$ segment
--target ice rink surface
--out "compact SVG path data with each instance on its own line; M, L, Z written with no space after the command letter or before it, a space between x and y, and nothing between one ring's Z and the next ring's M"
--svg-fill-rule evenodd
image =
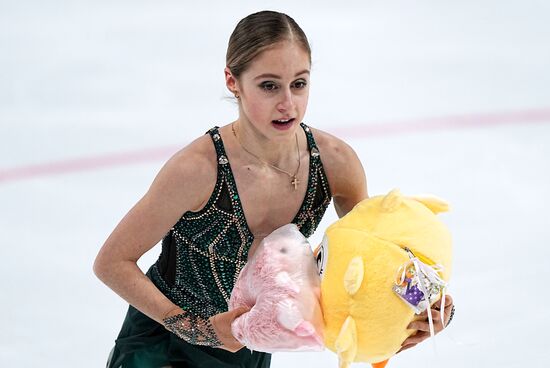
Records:
M406 194L433 193L451 202L453 211L441 216L454 235L454 273L450 288L458 309L452 327L435 338L436 352L430 340L391 359L389 367L546 367L550 356L547 334L550 329L549 295L546 283L550 278L550 217L548 209L550 189L550 3L546 1L330 1L183 2L179 1L0 1L0 309L0 367L103 367L128 305L94 277L91 266L96 253L118 221L145 192L167 157L214 125L223 125L236 118L236 105L227 99L223 76L227 40L238 20L252 12L270 8L288 13L303 27L312 45L313 59L310 102L305 121L310 125L334 133L354 147L365 166L371 195L382 194L397 186ZM321 353L274 354L272 367L337 367L336 355L328 351ZM316 245L336 215L331 208L310 243ZM140 267L147 268L159 255L158 245L140 260Z

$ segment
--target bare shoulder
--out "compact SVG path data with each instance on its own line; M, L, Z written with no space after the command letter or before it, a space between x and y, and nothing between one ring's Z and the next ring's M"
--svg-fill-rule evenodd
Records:
M313 128L311 129L318 147L320 151L324 168L330 182L331 176L335 180L341 174L358 165L361 165L358 156L352 147L347 143L341 139L331 134L321 130Z
M208 200L209 196L214 188L217 175L217 165L215 148L209 135L203 135L192 142L188 145L177 152L166 162L151 185L150 191L162 191L166 195L172 193L173 202L183 204L184 201L186 209L191 210L195 210Z
M321 130L311 129L320 152L326 175L335 201L336 209L339 215L345 214L357 203L368 196L367 191L366 177L363 166L355 150L347 143L341 139Z
M197 209L207 201L215 185L217 172L216 153L209 136L204 136L197 139L171 157L159 171L147 192L130 210L119 223L106 241L96 259L95 269L99 272L108 271L115 260L136 260L161 240L167 232L181 217L187 211Z
M342 162L351 157L357 157L356 153L350 145L343 140L329 133L319 129L314 128L310 128L314 136L316 142L319 148L323 155L323 164L327 159L336 162Z

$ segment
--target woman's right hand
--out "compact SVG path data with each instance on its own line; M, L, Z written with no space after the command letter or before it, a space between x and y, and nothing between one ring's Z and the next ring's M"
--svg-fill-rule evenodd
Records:
M238 317L244 313L248 312L250 309L246 307L240 307L235 309L212 316L209 320L217 335L218 339L222 345L218 347L231 352L235 352L244 347L240 342L236 340L232 333L231 329L231 325L234 320Z

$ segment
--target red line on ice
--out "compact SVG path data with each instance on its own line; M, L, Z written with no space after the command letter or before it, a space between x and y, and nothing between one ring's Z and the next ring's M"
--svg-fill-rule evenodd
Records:
M390 136L399 134L451 130L512 124L531 123L550 123L550 108L542 109L484 114L464 115L420 119L381 123L357 125L347 125L328 130L333 134L346 139L360 138L365 139L376 136ZM4 169L0 169L0 182L14 181L28 178L39 177L119 166L152 161L165 160L184 145L173 145L128 152L99 155L85 158L65 160Z

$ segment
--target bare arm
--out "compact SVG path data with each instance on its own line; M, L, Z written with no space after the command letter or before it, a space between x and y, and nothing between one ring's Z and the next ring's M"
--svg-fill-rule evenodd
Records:
M206 320L181 309L164 295L137 266L137 260L146 252L159 242L169 230L181 217L188 210L196 211L206 203L215 186L217 171L215 152L209 137L201 137L169 160L160 171L146 194L124 217L110 235L96 257L93 268L98 278L135 308L164 326L179 337L192 344L212 346L234 352L243 347L231 334L231 322L247 309L242 308L218 314Z
M333 197L336 211L339 217L341 217L348 213L358 203L364 199L368 198L367 185L367 181L363 167L358 157L353 148L343 141L333 136L319 130L315 130L316 137L319 136L318 140L322 155L323 162Z
M137 266L137 260L146 252L159 242L185 211L196 208L201 204L205 189L198 185L196 163L206 159L191 151L184 149L169 160L159 172L148 191L124 217L112 232L99 252L94 263L93 269L98 278L129 303L160 324L167 313L178 307L162 294Z

